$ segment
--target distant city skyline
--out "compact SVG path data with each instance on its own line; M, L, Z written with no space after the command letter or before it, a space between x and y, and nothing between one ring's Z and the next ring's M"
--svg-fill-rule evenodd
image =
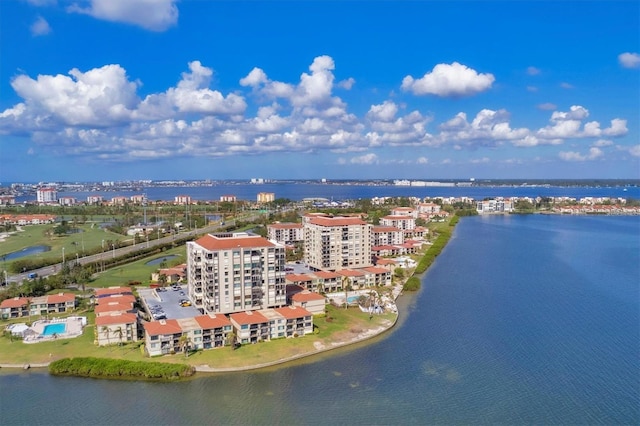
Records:
M426 1L416 2L365 1L323 2L128 0L18 0L0 2L0 182L246 179L469 179L640 179L640 3L635 1L461 2Z

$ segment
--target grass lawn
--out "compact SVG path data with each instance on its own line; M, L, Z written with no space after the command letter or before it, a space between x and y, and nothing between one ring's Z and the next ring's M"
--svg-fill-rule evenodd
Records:
M93 313L77 313L88 317L88 324L82 336L72 339L62 339L32 344L26 344L18 340L13 341L7 336L0 337L0 363L9 364L30 364L45 363L57 359L71 357L99 357L131 360L136 361L156 361L197 365L205 364L215 368L234 368L267 363L316 351L318 347L331 348L335 342L347 341L369 329L387 326L395 321L396 314L375 315L372 319L365 313L356 308L344 309L328 306L330 321L323 317L314 317L314 322L318 327L319 333L292 339L280 339L262 343L245 345L235 350L230 347L194 352L187 358L182 354L150 358L143 355L140 346L141 342L126 344L122 346L114 345L107 347L99 347L94 344L94 331L95 317ZM0 325L4 328L9 322L3 321Z
M120 347L115 346L109 347L99 347L94 344L94 331L95 315L91 312L86 313L78 312L73 315L87 316L88 324L81 336L71 339L59 339L51 341L31 344L26 344L19 340L11 341L10 337L6 336L0 337L0 363L11 364L28 364L46 363L61 358L87 356L116 358L121 359L141 360L145 359L136 345L131 344ZM3 320L0 325L3 329L9 323ZM27 322L28 318L24 318L22 321L11 321L14 322Z
M166 263L167 267L186 262L186 246L181 246L166 251L162 254L155 254L151 256L125 265L112 268L95 275L94 279L87 284L90 287L101 288L113 286L127 285L130 281L135 281L139 282L143 285L149 285L151 281L151 274L161 268L159 264L147 265L147 263L155 259L167 257ZM176 256L171 258L168 256Z
M335 347L334 343L349 341L367 330L384 327L385 329L397 319L395 314L376 315L370 320L369 315L356 308L344 309L329 306L329 312L327 316L332 318L329 323L325 317L314 317L314 324L318 327L319 333L291 339L279 339L267 342L244 345L235 350L230 347L201 351L191 354L187 359L181 354L171 356L155 357L154 360L158 360L174 362L186 362L193 365L207 365L213 368L232 368L269 363L288 358L313 353L320 347L328 348Z
M65 250L65 259L69 261L74 260L77 256L82 257L84 253L102 246L102 241L108 240L119 241L132 240L130 237L111 232L89 223L77 226L80 232L59 236L52 234L56 224L40 225L30 225L21 227L22 230L11 233L0 245L0 257L29 247L43 245L49 247L49 250L36 254L30 255L29 258L36 259L61 259L63 246ZM7 265L13 261L24 258L5 259Z

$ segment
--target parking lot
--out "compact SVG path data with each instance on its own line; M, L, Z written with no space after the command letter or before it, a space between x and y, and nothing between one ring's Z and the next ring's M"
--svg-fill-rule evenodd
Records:
M189 318L201 315L200 311L193 306L181 306L181 301L190 300L186 294L186 285L180 286L152 289L140 289L139 294L147 311L155 320L164 319L170 319Z

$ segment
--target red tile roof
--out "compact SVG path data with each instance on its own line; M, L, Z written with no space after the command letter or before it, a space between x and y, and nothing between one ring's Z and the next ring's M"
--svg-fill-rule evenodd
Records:
M136 300L135 296L131 295L126 295L117 294L98 298L96 300L96 304L100 305L101 304L105 304L114 302L125 303L132 303Z
M344 276L357 277L366 275L363 272L355 270L344 269L342 270L336 271L339 275Z
M239 325L248 324L258 324L268 322L268 319L263 315L256 311L249 311L245 312L241 312L230 314L230 319L234 321Z
M301 292L297 293L291 297L292 301L297 302L304 302L320 300L324 300L326 298L325 297L317 293L306 291Z
M107 315L96 317L96 326L100 326L118 324L127 324L136 323L137 319L136 315L131 313L122 313L118 314L112 315Z
M274 308L274 310L283 316L287 319L295 319L302 318L306 316L311 316L312 314L304 308L295 306L288 306L280 308Z
M336 278L340 277L340 275L334 272L326 271L317 271L313 274L320 278L327 279Z
M413 217L404 215L387 215L389 216L385 216L381 219L401 220L407 220L405 221L415 220Z
M376 233L385 232L400 232L400 229L396 227L388 226L375 226L373 227L372 228L372 232Z
M195 243L210 251L219 250L227 250L237 248L274 247L275 245L265 238L257 236L248 236L225 238L220 238L209 234L196 240Z
M126 303L113 302L109 303L105 303L97 305L94 310L96 314L110 312L124 311L128 311L133 309L133 303Z
M144 323L144 327L146 334L152 336L156 335L175 334L182 333L182 329L176 319L166 319L168 320L153 321Z
M50 304L54 304L65 303L75 301L75 295L71 293L58 293L60 294L49 295L47 298L47 303Z
M360 225L366 225L366 222L365 222L359 218L353 217L338 217L332 218L320 217L316 217L309 220L309 223L315 225L331 227L341 226Z
M194 318L199 325L204 329L210 329L221 328L225 326L231 325L231 322L223 315L219 315L211 314L209 315L204 315L198 316Z
M0 304L0 308L16 308L24 306L29 304L29 299L24 297L13 297L15 298L7 299L1 302Z
M286 274L285 277L286 280L293 282L308 281L312 281L313 279L314 278L309 275L305 274Z
M385 268L375 267L367 267L362 269L365 271L371 273L378 274L385 273L389 273L389 270Z
M119 286L121 287L113 287L98 289L95 290L95 294L97 297L106 296L117 294L132 294L132 289L129 287Z

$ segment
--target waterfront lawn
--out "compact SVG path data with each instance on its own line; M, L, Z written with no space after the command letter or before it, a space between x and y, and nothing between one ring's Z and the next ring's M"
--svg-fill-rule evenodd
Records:
M71 339L61 339L31 344L26 344L19 340L12 340L7 336L0 337L0 364L16 364L20 365L46 363L62 358L81 357L91 357L121 359L136 361L155 361L175 363L187 363L193 365L208 365L214 368L235 368L263 364L315 352L319 348L333 348L337 343L348 342L365 331L376 328L387 327L395 321L397 315L393 314L374 315L370 320L369 315L356 308L345 309L329 306L327 317L314 317L314 323L318 328L318 334L312 334L297 338L275 340L268 342L244 345L234 351L231 346L192 353L186 359L183 353L151 358L144 356L141 346L143 342L130 343L119 346L115 337L113 346L99 347L94 344L95 316L92 312L85 313L79 312L74 315L87 316L88 324L81 336ZM2 328L6 326L8 322L2 322Z
M208 365L213 368L233 368L271 363L280 360L312 353L321 348L331 348L350 341L368 330L380 328L386 328L396 320L396 314L390 314L374 315L370 320L368 314L362 312L357 308L344 309L328 305L328 313L326 317L314 317L314 323L318 328L318 334L311 334L296 338L284 339L278 339L267 342L244 345L235 350L229 347L197 352L187 358L186 362L193 365ZM179 354L172 357L184 362L184 355ZM170 357L161 357L163 361Z
M94 278L88 285L95 288L103 288L113 286L127 285L131 282L138 282L145 286L151 284L151 274L161 268L159 264L147 265L148 262L163 256L178 256L167 260L167 267L172 265L186 262L185 255L186 248L183 245L166 251L161 254L157 254L120 266L115 267L94 275Z

